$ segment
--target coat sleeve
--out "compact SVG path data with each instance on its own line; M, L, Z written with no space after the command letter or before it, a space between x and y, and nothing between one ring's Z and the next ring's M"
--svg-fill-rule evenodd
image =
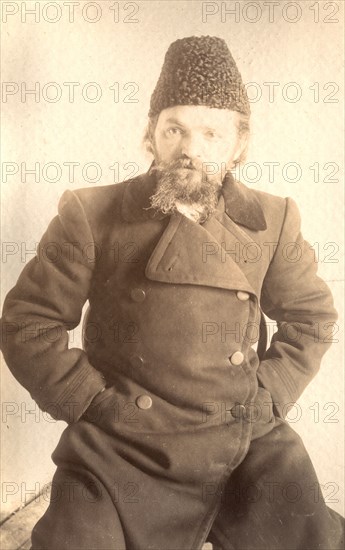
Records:
M294 201L288 197L286 201L286 212L279 240L263 284L261 299L262 310L268 317L276 321L278 329L272 338L271 343L260 364L257 374L260 384L270 391L276 409L281 417L285 416L292 405L300 396L305 388L318 371L322 357L331 344L334 325L337 318L330 290L324 281L317 276L317 265L314 251L308 242L303 239L300 229L300 217L298 209Z
M80 349L68 347L68 331L73 329L79 324L83 306L88 298L96 256L95 245L89 224L82 205L77 195L67 190L60 199L58 215L53 219L39 244L36 257L27 264L21 274L16 285L9 293L5 299L1 323L2 347L6 362L16 379L26 388L42 410L46 411L55 418L71 422L75 421L83 414L95 395L101 391L105 384L102 374L90 364L84 351Z

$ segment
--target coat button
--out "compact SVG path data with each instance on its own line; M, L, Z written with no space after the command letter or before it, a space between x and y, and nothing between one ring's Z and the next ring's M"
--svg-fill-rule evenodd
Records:
M229 359L230 359L230 363L235 366L237 366L241 364L243 362L244 358L244 354L241 351L237 351L233 353Z
M242 291L237 291L237 298L241 301L246 301L250 298L249 293Z
M144 290L139 288L135 288L131 290L130 295L133 301L138 302L142 302L145 300L146 296L146 294Z
M146 395L141 395L136 399L136 403L139 408L144 410L149 409L152 407L152 400L150 396Z
M232 416L235 418L240 419L238 418L243 418L246 411L246 409L245 405L237 403L234 407L232 407L230 411Z
M137 355L133 355L130 359L130 363L132 367L137 368L138 368L142 367L145 361L144 361L143 357Z

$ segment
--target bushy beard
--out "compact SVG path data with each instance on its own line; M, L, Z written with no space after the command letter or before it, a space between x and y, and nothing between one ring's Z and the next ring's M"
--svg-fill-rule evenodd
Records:
M152 207L166 214L170 214L178 210L177 205L180 203L189 206L197 207L198 211L202 212L199 222L204 221L214 212L217 206L222 183L220 174L210 175L205 173L202 162L197 159L194 160L181 158L167 163L158 163L153 166L151 170L155 172L157 176L157 185L156 192L152 195L150 199Z

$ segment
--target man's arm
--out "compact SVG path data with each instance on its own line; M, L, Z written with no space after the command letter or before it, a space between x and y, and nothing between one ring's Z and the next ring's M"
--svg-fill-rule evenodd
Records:
M286 415L289 409L288 404L296 401L319 369L322 357L331 344L334 323L337 318L331 293L327 285L317 275L317 265L314 252L309 244L303 238L300 231L300 216L295 202L289 197L286 201L286 211L279 242L264 281L261 298L261 307L267 316L277 321L278 330L273 336L270 347L265 354L257 373L259 382L270 391L277 410L281 416Z
M74 329L79 323L83 306L88 298L92 275L95 264L95 249L93 237L82 204L75 193L66 191L59 202L59 215L52 220L38 247L37 256L29 262L22 272L15 287L10 291L5 301L1 323L2 347L5 359L10 369L19 382L28 390L41 409L49 412L54 418L72 422L80 417L93 399L105 385L103 377L89 362L83 350L75 348L68 349L68 330Z

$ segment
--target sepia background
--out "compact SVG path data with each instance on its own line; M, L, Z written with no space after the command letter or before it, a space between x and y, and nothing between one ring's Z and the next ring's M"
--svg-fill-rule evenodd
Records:
M95 2L2 2L2 101L3 123L2 172L2 300L15 283L25 263L33 257L35 247L57 209L57 203L64 189L111 184L147 169L151 160L141 146L151 94L160 72L166 50L173 40L190 35L217 35L226 40L248 87L252 111L252 134L247 163L242 169L241 180L249 186L278 195L293 197L300 208L304 236L311 243L319 260L319 273L331 287L339 313L339 318L333 346L324 358L321 371L289 414L292 427L301 434L312 459L329 506L344 514L343 458L344 454L343 290L343 71L344 2L285 2L246 2L154 1L118 2L99 0ZM32 498L50 481L55 468L50 457L65 426L42 414L3 364L2 373L2 517L6 516ZM71 346L80 345L80 329L71 333Z

